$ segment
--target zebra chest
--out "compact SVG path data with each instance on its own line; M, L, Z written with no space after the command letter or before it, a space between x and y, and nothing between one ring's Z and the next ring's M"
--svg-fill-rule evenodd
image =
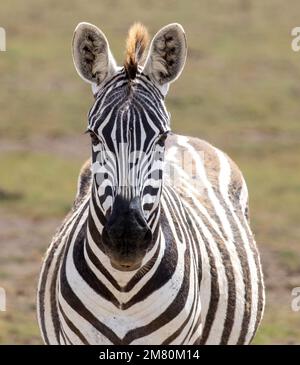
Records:
M60 274L58 299L61 310L76 326L82 332L88 343L97 344L108 344L112 343L123 344L136 343L143 344L158 344L163 342L175 331L185 323L190 327L194 326L200 314L200 300L198 290L199 286L197 269L191 262L189 252L183 244L177 245L162 240L157 260L153 267L143 275L143 273L133 281L129 274L123 273L122 286L116 287L112 272L108 275L88 259L79 233L79 239L70 244ZM69 331L69 326L64 319L63 314L60 314L62 331ZM102 265L108 264L103 257ZM131 281L131 285L125 285Z

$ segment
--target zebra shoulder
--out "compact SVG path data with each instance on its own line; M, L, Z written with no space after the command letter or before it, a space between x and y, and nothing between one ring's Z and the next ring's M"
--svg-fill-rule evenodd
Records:
M249 219L248 196L248 189L243 174L238 166L226 153L203 140L193 137L189 137L189 143L200 153L202 153L203 162L207 175L213 186L217 189L221 189L222 184L227 184L226 188L229 197L234 206L241 209L247 219Z

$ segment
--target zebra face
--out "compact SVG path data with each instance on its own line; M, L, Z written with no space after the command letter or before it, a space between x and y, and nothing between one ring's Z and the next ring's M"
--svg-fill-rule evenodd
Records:
M151 84L145 75L140 72L128 87L127 75L123 69L104 86L97 96L95 103L90 112L88 130L91 136L92 144L92 157L94 178L97 188L100 206L104 215L109 215L112 211L115 196L121 196L128 201L136 197L140 197L142 210L146 221L150 219L153 212L158 205L162 185L163 163L165 141L169 132L169 117L164 105L163 97L157 88Z
M163 96L159 90L142 72L138 71L134 80L128 84L128 76L122 68L112 79L108 81L98 93L94 105L89 114L89 121L88 130L91 136L92 148L93 188L97 195L98 205L106 222L102 233L103 241L107 251L114 262L124 262L123 267L132 267L131 262L140 261L151 245L159 210L159 202L163 181L163 168L165 141L169 132L169 116L164 105Z
M117 67L104 34L96 27L87 23L80 23L75 31L73 41L73 56L75 67L82 78L92 84L95 102L89 113L88 120L88 129L92 142L92 166L93 176L91 206L91 214L97 214L99 224L97 228L101 236L104 250L111 260L112 265L121 270L132 270L140 265L146 253L154 245L158 230L160 206L159 202L163 184L163 168L165 141L170 130L169 116L164 105L164 98L170 83L178 77L184 66L187 48L184 32L179 24L171 24L161 29L152 40L147 58L143 67L139 64L146 48L148 35L144 27L138 23L129 30L125 67Z

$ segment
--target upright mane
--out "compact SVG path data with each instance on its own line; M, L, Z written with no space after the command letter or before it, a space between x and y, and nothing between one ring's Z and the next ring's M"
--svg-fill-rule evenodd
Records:
M126 71L129 79L135 79L138 67L138 64L143 62L144 58L145 50L147 48L149 41L149 35L147 30L143 24L139 23L134 23L129 30L128 35L126 42L125 62L124 65Z

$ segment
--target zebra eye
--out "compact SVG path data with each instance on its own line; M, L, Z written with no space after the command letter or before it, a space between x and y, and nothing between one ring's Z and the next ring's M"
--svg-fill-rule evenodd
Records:
M166 132L162 133L159 137L158 142L160 143L164 143L168 135L168 132Z
M95 145L99 144L99 139L96 134L92 131L89 131L89 132L91 139L93 145Z

